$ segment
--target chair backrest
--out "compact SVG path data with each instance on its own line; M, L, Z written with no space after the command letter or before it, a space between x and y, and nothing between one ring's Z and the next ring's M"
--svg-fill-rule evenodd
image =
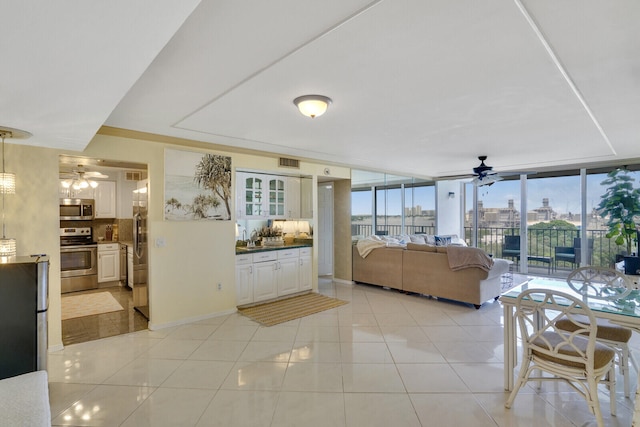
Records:
M595 315L581 300L571 295L554 290L533 288L523 291L516 299L516 314L520 328L525 355L532 351L550 358L566 362L570 365L574 364L584 365L587 370L592 370L594 365L594 353L596 342L597 325ZM556 322L562 318L566 318L577 326L575 331L568 332L557 327ZM576 345L576 340L588 340L586 349L582 346ZM585 317L589 318L589 322L585 324Z
M567 282L572 289L582 295L587 295L591 298L608 300L621 298L629 294L632 289L632 284L628 277L614 269L595 266L586 266L573 270L567 278Z
M504 249L517 250L521 249L520 248L520 236L514 236L506 235L508 236L504 236Z

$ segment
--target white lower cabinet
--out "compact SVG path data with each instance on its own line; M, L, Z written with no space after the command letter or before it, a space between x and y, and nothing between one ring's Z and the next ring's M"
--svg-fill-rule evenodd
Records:
M299 265L299 281L300 291L308 290L312 290L312 263L311 248L300 248Z
M294 293L299 291L299 249L295 248L296 249L290 249L278 251L278 265L277 269L278 289L278 296Z
M236 255L236 270L235 275L236 279L236 283L237 305L243 305L253 302L253 266L252 255Z
M97 253L98 255L98 282L100 283L112 281L118 281L120 278L120 268L119 264L120 260L120 247L118 243L113 243L109 244L99 244Z
M304 290L312 289L311 262L311 248L284 249L248 254L236 255L236 285L237 305L244 305L276 298L280 296L291 294Z

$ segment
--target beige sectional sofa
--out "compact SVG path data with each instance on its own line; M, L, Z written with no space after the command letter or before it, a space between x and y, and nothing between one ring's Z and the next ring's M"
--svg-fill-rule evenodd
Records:
M441 298L449 299L471 304L478 308L485 302L498 297L501 292L501 275L509 271L508 261L501 259L493 259L493 265L489 272L476 266L453 271L450 267L446 246L435 246L407 243L406 248L398 247L383 247L372 250L365 258L361 257L356 246L353 247L353 281Z

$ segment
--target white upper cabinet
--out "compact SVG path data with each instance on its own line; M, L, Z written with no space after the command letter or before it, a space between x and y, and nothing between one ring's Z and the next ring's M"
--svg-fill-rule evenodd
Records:
M239 219L250 219L265 218L267 215L265 197L265 175L244 173L239 172L236 176L236 182L237 206L238 210L237 215Z
M285 210L285 219L295 219L300 218L300 181L301 179L297 177L287 177L286 203Z
M98 187L94 188L95 208L95 218L116 218L116 182L112 181L100 181Z
M293 177L246 172L237 172L236 181L237 219L285 219L312 218L310 203L312 196L310 184L312 180L308 178ZM303 188L300 182L304 182L304 190L310 194L300 194ZM301 207L304 201L304 211L306 216L301 216Z

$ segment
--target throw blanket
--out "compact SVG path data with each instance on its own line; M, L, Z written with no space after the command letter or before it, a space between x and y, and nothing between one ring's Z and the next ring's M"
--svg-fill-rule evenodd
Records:
M452 271L456 271L468 268L477 267L489 272L494 263L492 258L487 255L484 251L478 248L457 246L447 246L447 251L449 266Z
M364 239L358 240L357 244L357 248L359 253L362 258L364 258L372 251L377 248L386 246L386 242L379 240L373 239L367 238L369 239Z

